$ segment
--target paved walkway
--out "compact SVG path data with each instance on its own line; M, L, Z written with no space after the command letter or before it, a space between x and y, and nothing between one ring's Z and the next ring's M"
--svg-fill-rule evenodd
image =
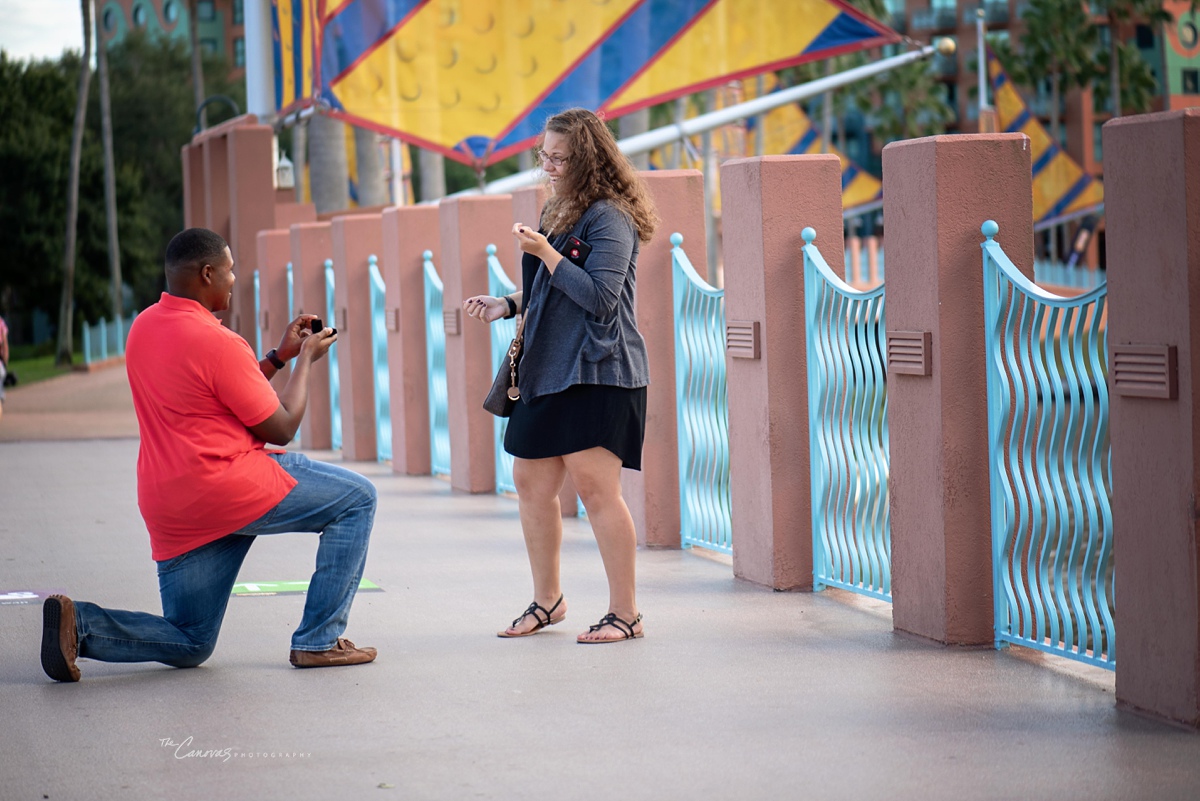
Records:
M567 521L562 565L570 609L567 622L533 638L510 641L492 635L528 603L528 580L515 503L511 498L454 494L442 479L394 476L386 465L352 464L380 488L380 508L366 575L383 589L358 596L347 635L381 650L376 664L352 668L298 672L287 664L288 640L303 607L300 595L233 598L215 655L198 670L81 661L83 682L64 686L47 681L38 665L39 605L0 605L0 799L12 799L494 799L1190 799L1200 798L1200 736L1115 709L1112 674L1027 652L946 649L893 634L888 605L839 593L783 594L734 580L727 562L687 551L640 551L640 603L646 615L646 639L612 646L578 646L573 635L604 612L606 597L599 557L585 522ZM137 450L118 370L66 377L13 391L0 427L0 590L59 591L112 606L158 610L155 576L133 490ZM256 542L241 574L244 582L307 579L315 546L308 535L283 535Z

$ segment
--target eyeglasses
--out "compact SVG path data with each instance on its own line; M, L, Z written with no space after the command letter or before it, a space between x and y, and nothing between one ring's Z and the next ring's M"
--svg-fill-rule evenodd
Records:
M552 156L542 149L540 149L535 152L537 157L543 164L548 163L552 165L556 168L560 168L568 161L568 157L564 157Z

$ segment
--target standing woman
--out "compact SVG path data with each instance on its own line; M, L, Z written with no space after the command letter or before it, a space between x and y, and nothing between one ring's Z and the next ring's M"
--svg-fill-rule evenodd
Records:
M569 473L588 514L606 571L610 593L608 612L576 640L581 643L610 643L643 636L635 589L636 532L619 484L622 466L640 470L649 376L645 343L634 322L635 272L640 243L650 240L659 221L646 187L604 123L590 111L572 108L548 119L538 155L552 190L537 230L518 221L512 229L522 251L522 290L506 297L476 296L463 301L466 314L488 323L523 312L525 319L519 375L520 396L509 419L504 448L515 457L513 472L534 586L534 601L499 637L525 637L564 620L567 608L560 585L561 517L558 495Z

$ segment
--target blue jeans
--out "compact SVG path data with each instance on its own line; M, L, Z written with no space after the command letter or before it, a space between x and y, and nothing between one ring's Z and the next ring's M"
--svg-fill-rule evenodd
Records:
M163 614L106 609L89 602L75 602L80 657L110 662L158 662L177 667L194 667L212 654L237 573L256 536L290 532L320 532L315 571L309 585L302 620L291 641L292 650L321 651L333 648L346 626L351 605L363 572L376 506L376 488L365 478L339 466L309 460L299 453L271 454L298 483L282 501L258 520L233 533L174 558L157 563Z

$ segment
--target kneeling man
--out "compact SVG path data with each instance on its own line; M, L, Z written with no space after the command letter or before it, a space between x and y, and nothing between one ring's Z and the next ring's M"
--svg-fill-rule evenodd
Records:
M59 682L79 681L78 656L108 662L158 662L177 667L196 667L212 654L238 570L256 536L289 532L319 532L316 562L299 627L292 636L290 661L296 668L360 664L374 660L375 648L360 648L341 637L363 572L376 506L375 487L362 476L337 466L308 460L304 455L265 449L266 443L283 446L293 438L306 409L310 366L327 353L337 336L331 328L310 334L311 314L292 320L279 345L258 362L245 339L221 325L213 313L228 309L235 279L233 259L224 239L212 231L193 227L174 237L166 250L166 293L133 322L126 346L126 364L141 435L137 472L139 506L148 529L159 581L163 615L111 609L55 594L44 602L41 659L46 675ZM286 386L277 394L268 380L293 357L296 361Z

